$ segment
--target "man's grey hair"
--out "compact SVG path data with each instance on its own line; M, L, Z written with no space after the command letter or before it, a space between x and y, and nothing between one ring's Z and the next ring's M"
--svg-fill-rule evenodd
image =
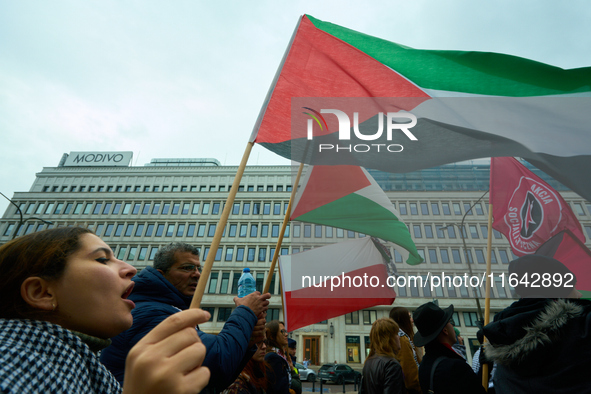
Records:
M189 244L185 243L178 242L174 242L159 249L156 254L154 260L153 267L158 270L160 270L164 273L167 273L175 262L176 262L174 257L175 253L180 252L188 252L197 256L199 256L199 250L195 247Z

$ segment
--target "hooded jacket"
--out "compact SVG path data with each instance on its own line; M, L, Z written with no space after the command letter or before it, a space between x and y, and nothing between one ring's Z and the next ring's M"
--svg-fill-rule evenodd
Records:
M189 307L192 298L181 293L158 271L152 267L147 267L132 279L136 283L129 298L137 305L132 311L133 319L132 327L112 339L112 344L101 353L101 361L113 374L122 385L124 376L125 360L130 349L151 330L168 317ZM249 307L239 306L232 313L226 322L221 332L217 335L207 334L197 328L198 334L206 349L206 356L202 365L209 367L211 373L209 391L221 391L227 387L234 381L253 354L257 347L247 349L252 331L257 321L257 317Z
M484 333L490 343L485 346L485 354L488 360L498 363L494 378L494 386L497 393L591 393L591 302L587 300L541 299L521 299L496 315L493 322L484 327Z

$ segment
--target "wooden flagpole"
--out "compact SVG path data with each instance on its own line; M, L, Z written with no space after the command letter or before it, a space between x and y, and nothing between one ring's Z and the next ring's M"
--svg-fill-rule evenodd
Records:
M255 141L249 141L246 148L241 162L238 169L219 221L210 247L210 251L207 257L191 303L190 308L199 308L203 297L204 292L213 264L216 253L218 248L230 213L250 154Z
M289 221L291 213L292 204L296 194L302 172L303 171L304 163L300 163L297 175L294 183L292 186L292 191L280 233L278 239L267 279L264 288L263 293L269 292L272 277L274 273L280 250L284 236L285 230ZM281 284L281 274L279 270L279 279ZM283 303L283 296L282 301Z
M491 281L492 277L491 272L492 243L492 229L493 207L489 202L488 229L487 252L486 290L485 295L485 304L484 327L490 322L490 305ZM483 374L482 375L482 383L486 391L488 391L488 364L485 363L482 367Z

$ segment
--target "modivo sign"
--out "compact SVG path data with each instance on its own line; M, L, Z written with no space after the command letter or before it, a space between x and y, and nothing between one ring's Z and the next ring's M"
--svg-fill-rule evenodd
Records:
M130 165L133 156L133 152L127 151L122 152L70 152L63 166L121 166L126 167Z

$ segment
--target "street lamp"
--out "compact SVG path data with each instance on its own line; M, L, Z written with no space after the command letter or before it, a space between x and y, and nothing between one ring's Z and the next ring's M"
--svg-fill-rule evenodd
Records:
M2 193L0 191L0 194L16 207L17 211L19 214L19 221L15 231L13 234L12 239L14 239L20 230L20 229L24 223L30 220L38 220L43 222L47 224L53 224L53 222L48 221L38 217L30 217L26 219L23 219L23 214L19 206L9 198Z
M489 191L488 190L473 204L472 204L462 217L461 224L454 223L443 226L442 228L448 228L454 226L458 227L462 241L463 245L465 258L467 263L469 272L471 277L473 276L473 273L466 243L464 234L465 228L464 222L466 217L473 207L480 202ZM479 320L482 324L483 320L484 322L482 308L480 303L480 299L475 295L475 299L477 306ZM492 236L489 233L488 236Z
M332 339L334 335L334 327L332 321L329 328L329 332L331 336Z

